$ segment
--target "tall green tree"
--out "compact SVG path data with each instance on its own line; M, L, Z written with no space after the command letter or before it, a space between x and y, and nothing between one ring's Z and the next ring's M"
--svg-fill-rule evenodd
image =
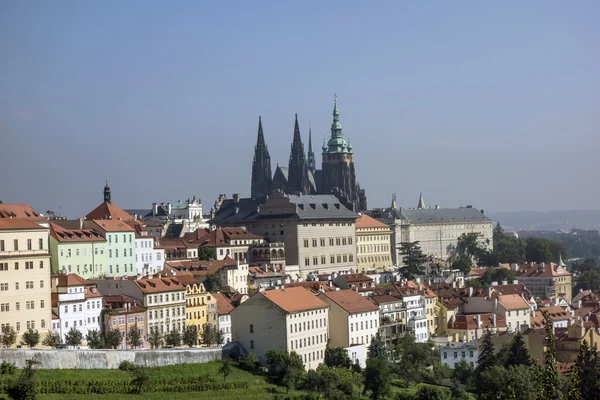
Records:
M505 235L504 229L502 227L499 222L497 222L493 230L493 236L494 250L495 248L495 244L502 239Z
M328 346L325 351L324 358L324 362L326 366L333 367L350 368L351 364L351 360L347 352L344 348L340 347L330 347Z
M128 345L132 348L135 349L141 346L142 343L141 336L138 329L137 322L134 326L130 327L129 328L127 338Z
M600 268L597 263L595 259L587 259L582 262L574 264L573 266L573 272L583 273L587 271L600 271Z
M423 254L418 241L413 242L406 242L400 243L400 253L402 256L404 266L399 271L403 278L412 280L419 276L423 275L425 271L425 264L427 261L427 256Z
M580 367L575 362L570 369L570 383L569 387L568 400L584 400L584 399L581 393L581 382Z
M380 358L369 358L366 363L366 367L364 373L365 381L364 390L364 394L370 393L370 398L374 400L383 399L388 395L392 379L392 375L387 361Z
M220 280L218 276L214 274L210 274L212 275L207 275L202 282L206 290L210 292L214 292L219 290L221 286L221 284Z
M231 373L233 368L232 367L232 362L230 358L226 358L222 360L222 364L219 370L219 373L223 375L224 379L225 380Z
M11 326L7 324L8 325L2 325L2 327L0 331L0 343L5 347L11 347L16 341L17 334L14 328Z
M26 360L26 365L21 374L16 380L9 382L5 390L9 397L14 400L36 400L38 396L36 389L36 384L35 367L41 363L36 358Z
M386 346L378 330L376 334L373 338L367 350L367 358L377 358L387 360Z
M269 350L266 354L269 378L277 384L285 386L289 393L289 390L295 388L301 381L304 375L304 365L301 357L297 353L293 351L289 353L279 350Z
M433 363L432 345L429 343L417 343L413 334L408 333L398 337L395 348L399 359L397 371L398 375L407 382L417 382L421 381L424 375L424 371Z
M492 338L493 334L488 328L484 332L481 345L479 347L479 354L477 364L475 371L476 375L480 376L496 364L496 358L494 352L494 346Z
M494 251L495 259L500 263L514 263L521 264L527 262L526 249L526 242L522 239L517 238L509 235L503 235L497 242L494 238Z
M156 327L152 327L150 330L148 337L148 341L152 349L157 349L161 347L163 343L163 336Z
M418 389L416 396L416 400L450 400L451 398L450 393L448 389L436 386L423 386Z
M168 347L169 346L177 347L181 345L181 336L180 332L176 329L173 329L165 335L165 343Z
M596 355L597 353L597 349L595 343L593 348L590 348L586 339L581 344L579 353L574 365L577 370L577 374L580 381L579 386L579 390L583 400L594 400L600 397L600 384L599 380L600 374L600 363Z
M40 335L38 331L31 328L30 328L22 335L22 339L21 343L26 345L31 348L36 347L40 340Z
M182 335L182 342L190 348L198 344L198 336L197 327L194 325L189 325L184 328Z
M465 385L474 374L474 370L464 359L457 363L452 371L452 378L456 380L461 384Z
M555 339L553 331L553 324L548 312L546 310L542 310L542 314L545 322L546 340L546 347L545 362L542 376L541 389L539 393L538 400L562 400L563 398L560 388L559 374L556 365L556 354Z
M474 265L472 260L468 255L464 254L459 254L461 255L456 256L452 262L451 267L451 269L460 271L466 276L473 267Z
M70 330L66 333L65 338L65 343L70 346L76 346L80 345L83 339L83 334L77 329L74 326L70 328Z
M540 238L534 237L529 237L526 241L526 248L525 246L526 257L528 262L544 262L548 263L554 261L554 257L550 248L548 240Z
M600 271L592 270L587 270L581 274L577 280L577 284L575 290L581 289L585 290L600 291Z
M104 348L105 345L104 340L102 336L99 331L94 329L95 330L89 330L87 334L86 335L86 341L89 348L94 349L99 349Z
M45 346L56 348L60 343L61 339L60 334L56 331L50 329L47 333L43 341L42 340L42 345Z
M123 336L120 331L121 330L114 328L116 329L110 329L105 332L104 333L104 345L109 348L115 349L120 345L122 344L123 340Z
M200 246L198 249L198 258L199 260L203 260L210 261L215 260L215 248L211 247Z
M506 361L506 367L511 366L521 365L530 366L532 365L532 361L528 350L523 339L521 332L517 332L511 341L508 357Z

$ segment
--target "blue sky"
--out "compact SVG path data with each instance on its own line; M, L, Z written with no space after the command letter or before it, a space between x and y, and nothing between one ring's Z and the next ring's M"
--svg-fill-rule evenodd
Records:
M358 179L367 192L370 207L387 206L394 190L402 207L414 207L421 191L428 205L448 207L470 204L488 211L571 209L596 208L600 190L597 182L600 115L600 3L596 1L417 2L311 1L231 1L225 2L177 1L2 1L0 9L0 201L30 203L40 211L60 209L70 217L81 217L101 201L105 177L110 179L114 202L125 208L149 207L151 203L200 196L208 209L219 193L250 195L250 170L258 116L262 115L265 135L273 163L287 164L293 133L294 113L298 113L306 147L310 121L317 149L330 128L333 96L337 92L344 134L352 140Z

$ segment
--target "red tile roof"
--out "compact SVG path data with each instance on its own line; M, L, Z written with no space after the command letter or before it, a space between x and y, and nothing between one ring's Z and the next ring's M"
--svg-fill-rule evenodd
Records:
M284 285L285 288L290 288L301 287L310 291L311 293L316 294L320 291L326 292L327 291L335 291L337 286L333 286L335 285L329 286L329 281L306 281L302 282L298 282L290 283Z
M198 229L185 237L185 240L197 246L203 246L214 247L231 245L233 240L261 240L264 238L241 228L232 228L224 227L211 230L206 228L202 229Z
M222 294L217 292L218 293L213 293L213 297L216 299L217 305L218 314L221 315L226 315L230 313L235 307L233 305L229 300L229 299Z
M353 314L365 312L378 311L379 307L371 302L365 297L360 295L353 290L341 290L339 291L335 291L323 293L319 295L327 298L349 313Z
M188 271L193 275L203 277L207 275L212 275L216 273L226 266L237 265L237 262L229 257L227 257L223 260L218 260L208 261L204 260L192 261L167 261L165 264L167 268L171 268L180 271Z
M403 300L394 296L382 294L383 295L374 295L369 298L377 304L383 304L400 302Z
M59 242L96 242L105 241L105 238L101 236L98 232L92 229L67 229L55 223L50 222L50 235Z
M454 328L452 324L452 319L449 320L447 325L449 329L469 330L478 328L477 321L477 314L473 315L465 315L461 314L455 316ZM493 318L494 314L490 313L485 313L483 314L478 314L480 318L481 324L480 329L503 327L507 326L504 318L496 314L496 325L494 326L493 322Z
M533 264L522 264L518 265L515 274L518 277L546 277L567 276L571 276L572 274L566 270L568 269L562 267L555 263L543 263L537 264L531 263Z
M0 204L0 219L21 218L36 222L47 221L47 219L34 210L30 205L26 204Z
M91 220L105 219L106 220L135 220L135 218L131 215L113 203L104 202L99 205L96 208L86 215L86 219Z
M504 306L507 310L511 310L528 309L529 307L528 302L523 299L520 295L514 294L510 294L508 295L501 295L497 296L499 303Z
M174 276L169 278L161 278L141 279L133 281L143 293L157 293L177 291L185 291L185 286L180 283Z
M56 287L83 286L88 285L95 285L94 283L83 278L78 275L73 273L67 274L56 274L51 276L53 285Z
M313 310L317 309L328 308L328 304L307 290L299 287L297 288L292 288L269 290L262 292L258 292L257 295L263 296L288 313L293 313Z
M365 214L363 214L358 218L356 220L356 227L357 229L364 228L387 228L387 230L391 231L391 230L390 226L375 219Z
M43 229L48 229L36 223L26 219L20 218L0 218L0 230L20 230Z
M93 222L102 230L109 232L133 232L136 230L123 221L119 220L110 220L94 219Z

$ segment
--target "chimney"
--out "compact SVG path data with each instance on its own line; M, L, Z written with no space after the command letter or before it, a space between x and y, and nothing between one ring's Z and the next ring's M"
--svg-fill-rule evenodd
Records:
M167 203L167 210L169 215L171 215L172 211L172 205L171 203Z
M491 297L492 291L492 287L488 287L488 297Z
M240 198L240 194L238 193L234 193L233 196L233 202L235 203L239 203Z
M514 263L510 264L510 267L511 271L516 272L518 268L518 264Z
M455 326L455 320L456 318L454 313L451 318L451 325L453 329Z
M507 285L508 284L507 280L503 280L502 283L502 285Z
M493 326L496 327L497 325L497 317L495 313L493 313Z
M152 203L152 215L155 216L157 214L158 210L158 205L155 201L155 203Z
M473 291L473 287L469 287L468 290L468 297L472 297Z
M540 269L544 269L545 267L545 262L541 262L540 265Z
M513 284L515 285L519 283L518 279L516 279L512 281L512 285Z
M83 218L79 218L79 229L83 229L84 218L83 220Z
M481 209L481 214L484 214L484 209Z
M58 277L55 277L54 284L55 282L55 288L58 287L58 283L59 281Z
M498 282L497 281L493 281L492 283L491 281L491 286L498 286Z
M476 317L477 323L477 327L478 329L481 328L481 318L480 314L477 314Z

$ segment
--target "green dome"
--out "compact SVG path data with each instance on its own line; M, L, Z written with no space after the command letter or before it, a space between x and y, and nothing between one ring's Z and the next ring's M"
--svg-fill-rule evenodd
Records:
M349 149L348 145L346 141L343 137L339 136L337 137L332 138L328 141L327 146L326 153L349 153Z

